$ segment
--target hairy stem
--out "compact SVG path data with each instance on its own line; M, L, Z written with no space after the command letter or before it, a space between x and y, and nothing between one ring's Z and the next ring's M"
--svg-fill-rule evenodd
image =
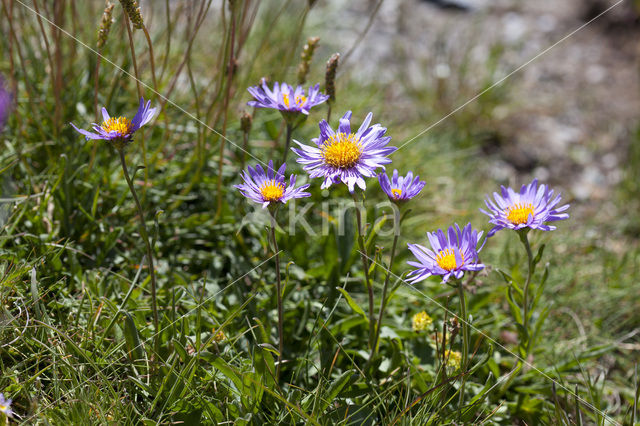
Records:
M352 194L354 202L356 218L357 222L358 240L359 249L363 265L366 286L368 291L369 303L369 345L371 349L373 346L373 339L375 327L374 308L374 298L373 287L369 275L369 261L364 238L364 231L362 225L362 221L360 209L358 205L355 193Z
M246 163L247 154L248 146L249 135L247 132L243 132L243 142L242 151L241 170L244 170Z
M381 326L385 308L387 303L386 296L390 279L392 273L391 270L395 257L398 240L400 235L399 231L401 220L399 216L399 212L395 210L397 229L395 233L389 260L388 268L383 286L382 297L380 305L376 330L370 355L370 363L374 356L378 347Z
M528 332L529 318L530 314L529 309L529 288L534 271L534 266L533 262L534 260L530 244L528 238L527 234L527 230L521 230L518 234L522 243L525 247L527 253L528 261L528 271L527 276L523 290L523 325L524 329ZM526 347L529 348L529 339L527 339Z
M156 292L156 279L154 265L154 261L152 249L148 234L143 210L127 168L124 151L123 149L118 149L124 175L136 205L140 219L140 224L139 231L145 244L150 272L151 285L152 307L155 331L155 342L156 354L157 350L159 327L159 323L157 307Z
M293 126L287 122L286 127L286 137L285 146L283 154L282 164L285 164L290 147L292 136Z
M279 378L283 356L283 318L282 295L280 271L279 251L275 231L276 226L275 215L274 211L271 218L272 221L270 229L271 238L275 255L276 273L277 308L278 314L278 337L279 341L278 346L279 353L278 362L276 369L276 380Z
M461 370L463 374L460 390L459 405L459 409L461 408L464 401L464 389L467 375L466 374L468 366L469 340L469 328L465 297L463 285L461 280L457 280L457 285L460 307L460 320L463 338Z

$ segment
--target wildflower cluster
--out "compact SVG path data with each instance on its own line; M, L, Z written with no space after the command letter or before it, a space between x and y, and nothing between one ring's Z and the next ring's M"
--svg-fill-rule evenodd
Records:
M478 255L488 239L503 229L516 230L525 245L529 256L529 274L523 289L519 291L523 300L522 315L513 315L522 319L522 327L525 331L535 303L530 303L528 289L535 265L526 235L532 229L550 231L556 228L548 223L568 218L568 205L559 206L562 197L535 180L518 191L503 187L501 192L484 201L488 210L483 210L493 227L483 240L484 231L474 230L470 222L461 227L458 223L426 234L429 247L411 242L407 246L414 259L407 262L412 269L406 275L409 284L415 284L433 276L456 288L460 306L459 316L454 318L459 327L450 333L452 341L462 329L461 352L442 348L443 364L452 369L465 371L469 365L470 319L466 311L465 286L461 281L466 272L477 273L485 268ZM352 112L347 110L334 130L326 119L319 121L319 134L307 144L294 140L297 146L290 149L297 155L296 161L311 178L322 178L320 188L325 189L343 183L352 195L356 207L357 235L364 277L369 299L368 325L370 357L365 371L375 357L388 298L388 290L399 233L395 235L383 284L378 317L374 315L375 299L371 263L377 261L368 255L366 228L362 222L358 200L363 204L367 178L377 178L381 192L399 209L406 203L420 194L427 184L411 171L404 176L395 168L389 177L385 167L393 161L388 157L398 149L390 144L391 138L381 124L371 124L373 115L370 111L356 131L352 123ZM285 346L283 299L278 243L276 235L276 218L278 207L292 200L311 196L308 183L296 187L297 178L295 174L285 177L291 132L309 115L311 108L326 102L330 96L321 93L318 83L306 89L275 83L272 90L265 83L248 89L255 99L247 103L251 107L276 109L282 113L287 129L287 137L282 164L276 168L271 158L264 168L261 163L240 172L242 182L233 186L246 198L268 209L272 220L269 230L269 238L275 260L275 287L278 316L278 360L274 377L279 378ZM120 152L123 170L141 217L140 233L145 242L149 261L155 325L159 327L156 308L153 257L140 203L137 197L124 160L124 148L132 142L134 134L154 117L156 110L141 97L137 114L130 120L123 116L111 117L106 109L102 108L103 122L92 126L92 132L71 126L88 140L107 140ZM434 320L423 310L412 317L412 329L417 332L428 330ZM241 129L248 140L253 117L246 113L241 117ZM532 340L524 332L521 345L521 353L528 353ZM213 341L222 342L227 338L223 330L213 330ZM9 410L10 401L0 395L0 411ZM4 108L0 92L0 119ZM464 396L464 375L459 393ZM308 55L313 51L310 44Z
M402 177L396 169L390 177L384 173L385 166L391 163L390 155L397 149L389 144L391 138L385 134L387 129L379 124L371 125L372 113L368 114L356 132L352 130L352 114L349 110L341 118L335 131L326 120L319 121L319 136L311 140L311 146L294 139L297 146L291 149L297 156L296 160L312 178L323 178L322 189L341 183L346 184L350 193L355 194L356 188L366 190L366 178L378 177L380 187L390 201L400 205L419 194L426 184L411 172ZM452 280L452 285L458 288L465 350L461 354L449 353L449 366L466 366L469 334L466 315L466 306L461 280L466 272L478 272L485 268L478 255L486 241L482 231L474 230L470 222L461 227L457 223L446 229L426 233L430 248L417 244L408 243L408 248L415 258L407 263L414 268L407 275L409 283L414 284L433 276L440 276L444 284ZM502 229L525 230L536 229L547 231L555 229L549 222L566 219L568 205L558 207L561 197L536 181L523 186L519 193L502 186L502 195L494 194L494 201L485 201L489 211L480 210L490 217L490 222L494 225L487 237ZM291 114L309 114L309 109L334 96L332 80L325 85L329 95L320 94L318 85L310 87L307 96L299 85L295 90L287 84L275 84L271 91L264 82L261 87L248 88L255 100L249 102L249 106L274 108L283 112L289 130L284 159L288 148L292 119ZM244 184L235 186L248 198L265 206L275 202L285 202L290 199L310 195L300 191L309 186L293 189L294 179L293 175L289 187L284 186L284 165L275 175L270 161L267 173L259 165L242 174ZM368 273L369 266L359 212L357 207L358 238L369 296L370 343L374 354L380 325L376 327L373 315L373 292ZM432 320L422 312L413 317L413 330L425 330ZM382 317L390 271L388 272L383 289L379 323ZM330 64L330 71L335 72L337 57ZM525 285L524 311L527 312L527 289ZM396 235L391 256L393 262L397 240Z

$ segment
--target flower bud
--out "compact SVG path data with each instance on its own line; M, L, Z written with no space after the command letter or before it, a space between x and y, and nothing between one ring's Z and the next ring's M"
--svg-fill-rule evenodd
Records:
M100 50L105 44L111 28L113 21L112 14L114 6L110 1L107 1L102 17L99 29L98 36L97 46Z
M310 37L307 41L303 48L301 55L301 61L298 67L298 83L302 85L305 83L308 75L311 61L314 53L319 41L319 37Z
M339 61L340 54L335 52L327 62L325 78L325 92L329 97L328 102L335 102L335 81L336 73Z
M132 24L135 29L142 29L143 25L143 20L140 8L136 0L120 0L121 4Z

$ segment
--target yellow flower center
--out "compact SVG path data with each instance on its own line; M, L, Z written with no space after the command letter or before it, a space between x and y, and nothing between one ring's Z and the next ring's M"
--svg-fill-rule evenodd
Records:
M391 192L395 200L400 198L402 194L402 190L400 189L392 189Z
M507 219L512 223L516 225L527 223L529 215L534 215L534 206L530 203L525 204L523 203L517 203L507 209L506 212Z
M330 165L337 168L349 168L354 166L358 161L362 153L360 141L355 134L336 133L327 140L321 148L323 157L326 164Z
M6 412L8 410L9 406L9 405L0 404L0 411L2 412Z
M304 105L307 99L306 96L302 95L297 95L295 98L295 102L296 106L299 106ZM286 108L290 108L290 95L286 93L283 93L283 102Z
M130 133L131 123L126 117L112 117L105 121L104 121L101 127L108 132L117 132L123 135Z
M454 269L458 266L456 260L454 249L450 248L446 248L448 249L441 250L436 257L436 261L441 268L447 271L450 271ZM462 253L459 253L462 259L462 263L464 263L464 257Z
M281 199L284 193L284 185L275 181L276 180L271 180L264 183L260 188L260 192L264 200L269 202L278 201Z

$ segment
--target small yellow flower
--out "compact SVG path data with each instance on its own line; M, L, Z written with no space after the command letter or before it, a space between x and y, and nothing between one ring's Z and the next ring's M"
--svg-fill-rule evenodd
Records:
M433 322L433 319L424 311L416 314L412 317L412 326L413 330L418 332L426 330Z
M214 341L217 343L222 342L220 341L226 340L226 336L223 330L221 329L217 331L216 331L215 327L213 330L214 336Z
M451 367L456 370L460 368L461 363L461 359L462 357L460 352L456 351L447 350L445 353L446 363L447 367Z

